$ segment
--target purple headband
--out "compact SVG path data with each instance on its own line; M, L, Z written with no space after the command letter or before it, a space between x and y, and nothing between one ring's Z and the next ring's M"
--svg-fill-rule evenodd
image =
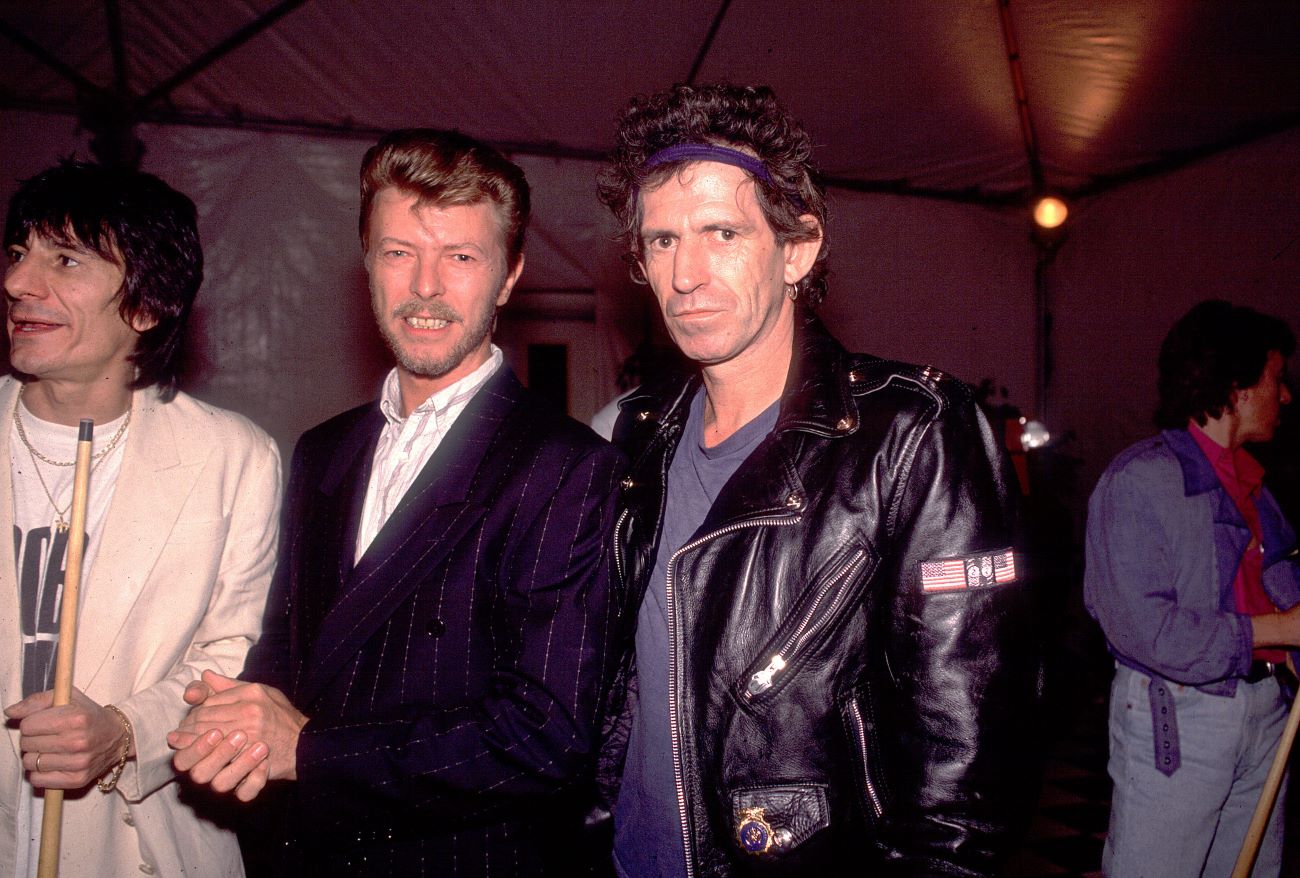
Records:
M681 161L712 161L738 167L783 193L802 213L807 211L806 205L798 192L778 184L761 160L744 152L728 147L706 143L680 143L663 149L651 155L641 166L646 171L667 163Z

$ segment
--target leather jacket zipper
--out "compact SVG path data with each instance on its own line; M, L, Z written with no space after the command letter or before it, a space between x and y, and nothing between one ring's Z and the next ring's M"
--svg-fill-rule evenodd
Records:
M615 542L613 554L619 585L625 589L628 585L624 568L622 553L620 549L622 542L619 538L620 531L631 512L630 508L624 508L619 514L614 528Z
M853 726L863 772L863 783L868 802L876 819L881 819L883 815L883 808L879 797L870 776L868 756L868 745L865 726L861 710L855 698L849 701L849 710Z
M790 665L796 654L821 626L812 624L827 596L833 594L830 604L820 618L826 620L832 619L845 599L846 589L840 586L852 579L865 563L867 556L866 552L859 550L849 562L825 581L795 628L773 654L768 664L752 675L744 692L746 699L751 699L771 689L777 676Z
M673 772L678 802L679 819L684 847L686 874L687 878L693 878L695 869L688 823L681 755L680 732L676 686L677 664L676 610L674 592L675 571L678 560L682 554L722 535L751 527L793 525L801 519L797 513L784 517L763 517L735 523L711 532L680 547L670 556L666 570L666 607L670 628L668 640L669 650L668 704Z

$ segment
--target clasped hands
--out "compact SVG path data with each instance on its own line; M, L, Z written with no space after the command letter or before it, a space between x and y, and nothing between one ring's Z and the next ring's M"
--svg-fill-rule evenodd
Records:
M201 679L188 684L183 697L192 708L179 727L167 735L168 746L177 751L173 756L173 766L193 781L223 793L233 792L240 801L252 801L270 780L295 780L298 737L308 718L299 712L279 690L258 683L247 683L206 670Z

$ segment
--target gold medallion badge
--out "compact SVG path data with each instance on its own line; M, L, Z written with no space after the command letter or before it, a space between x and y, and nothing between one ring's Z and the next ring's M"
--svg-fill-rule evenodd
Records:
M737 828L737 837L741 846L748 854L764 854L769 852L774 842L774 834L772 828L765 818L763 807L746 808L741 812Z

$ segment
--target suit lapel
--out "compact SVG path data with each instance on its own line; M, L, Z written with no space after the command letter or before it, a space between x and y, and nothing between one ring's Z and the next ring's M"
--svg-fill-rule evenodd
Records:
M315 698L333 675L346 665L417 587L454 551L487 511L482 498L471 495L489 451L518 400L523 388L504 365L470 401L360 560L343 581L341 592L322 624L311 666L307 670L299 696L304 704ZM356 521L349 530L356 535Z
M119 474L105 518L94 565L82 575L74 684L83 689L88 688L103 665L113 643L144 588L176 524L211 449L190 458L188 437L178 436L168 410L151 389L134 394L134 410Z
M348 578L354 566L355 550L376 443L384 424L383 417L377 407L367 413L350 431L335 451L319 488L327 505L326 515L338 523L332 531L328 544L322 545L322 540L316 539L317 551L335 556L328 568L337 571L337 581L330 583L331 599L338 594L342 583Z
M203 460L183 461L166 412L152 391L140 391L133 398L135 409L112 502L105 517L94 567L83 572L73 682L80 689L88 688L108 655L111 646L143 588L201 468ZM21 691L21 656L19 650L19 611L13 540L13 503L9 432L7 423L0 431L0 460L4 460L0 483L0 520L6 532L0 548L0 631L8 630L8 659L3 664L0 680L6 705L16 701ZM0 393L0 410L8 419L17 403L19 382L5 378ZM11 743L16 744L16 734L10 734Z
M287 500L297 505L287 511L289 518L281 548L281 553L290 552L292 601L295 615L291 636L293 661L300 669L308 663L325 617L343 590L343 584L352 572L357 536L375 444L383 424L383 418L376 407L362 415L334 445L320 477L313 491L306 484Z

